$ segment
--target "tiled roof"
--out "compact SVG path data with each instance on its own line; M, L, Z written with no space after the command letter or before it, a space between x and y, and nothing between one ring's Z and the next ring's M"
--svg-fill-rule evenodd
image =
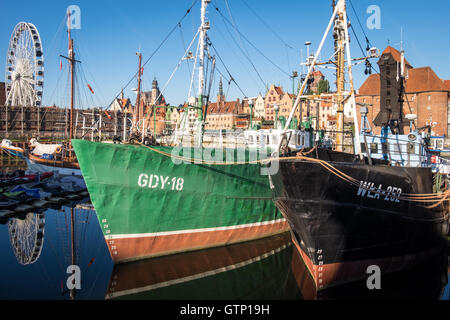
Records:
M371 74L362 85L359 90L358 94L361 95L379 95L380 93L380 78L379 74Z
M444 83L444 81L440 79L430 67L422 67L408 70L408 78L406 81L406 92L412 92L435 91L448 91L449 89Z
M401 62L401 53L397 50L390 46L388 46L381 54L390 53L397 62ZM406 59L405 57L404 62L405 60L405 65L411 68L413 68L412 67Z
M450 80L444 80L444 85L450 92Z
M233 113L238 114L239 112L240 103L239 100L235 100L237 101L229 101L217 103L218 102L213 102L208 105L208 114L218 114Z
M278 95L283 95L284 93L284 92L281 87L275 86L274 87L274 88Z
M429 67L423 67L419 68L413 68L408 70L408 78L406 81L406 86L405 91L408 93L420 92L435 91L450 91L450 80L443 80L439 78L433 70ZM373 74L368 77L359 90L359 95L380 95L380 74Z
M317 76L324 77L323 73L319 70L316 70L312 72L312 74L313 76Z

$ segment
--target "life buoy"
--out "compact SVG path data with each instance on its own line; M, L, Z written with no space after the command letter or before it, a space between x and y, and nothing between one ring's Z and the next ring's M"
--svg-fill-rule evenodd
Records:
M59 146L58 146L55 151L56 153L60 153L62 150L63 149Z

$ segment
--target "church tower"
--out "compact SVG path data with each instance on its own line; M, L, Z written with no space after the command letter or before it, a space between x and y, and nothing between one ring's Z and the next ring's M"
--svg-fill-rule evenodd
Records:
M152 82L151 100L151 104L154 105L158 104L158 100L157 102L156 100L160 94L158 86L158 81L157 83L156 76Z
M222 78L221 76L219 83L219 91L217 97L217 103L223 102L225 101L225 97L223 93L223 87Z

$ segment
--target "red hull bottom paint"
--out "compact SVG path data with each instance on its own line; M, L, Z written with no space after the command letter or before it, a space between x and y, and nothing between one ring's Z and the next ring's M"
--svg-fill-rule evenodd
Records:
M257 226L241 227L225 230L216 230L204 232L194 232L155 236L128 236L124 238L109 236L104 236L114 262L119 263L172 254L181 252L190 251L219 246L227 245L240 242L253 240L278 234L289 230L287 222L283 219L271 224L266 224Z
M377 265L380 269L382 274L390 273L410 268L418 264L425 262L426 260L439 252L439 248L432 249L410 255L376 259L334 263L328 264L315 265L309 257L301 248L293 235L292 240L315 283L317 290L323 290L335 286L366 279L372 274L367 274L367 268L372 265Z

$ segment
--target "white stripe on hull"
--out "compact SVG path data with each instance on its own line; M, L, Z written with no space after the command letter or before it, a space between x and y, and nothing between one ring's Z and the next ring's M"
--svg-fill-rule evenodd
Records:
M280 219L246 224L230 226L222 227L206 228L196 229L182 230L161 232L149 233L130 234L126 234L108 235L104 238L108 240L113 239L122 239L133 238L152 237L172 235L181 234L203 232L212 232L217 231L230 230L242 228L254 227L285 222L286 220L283 218Z

